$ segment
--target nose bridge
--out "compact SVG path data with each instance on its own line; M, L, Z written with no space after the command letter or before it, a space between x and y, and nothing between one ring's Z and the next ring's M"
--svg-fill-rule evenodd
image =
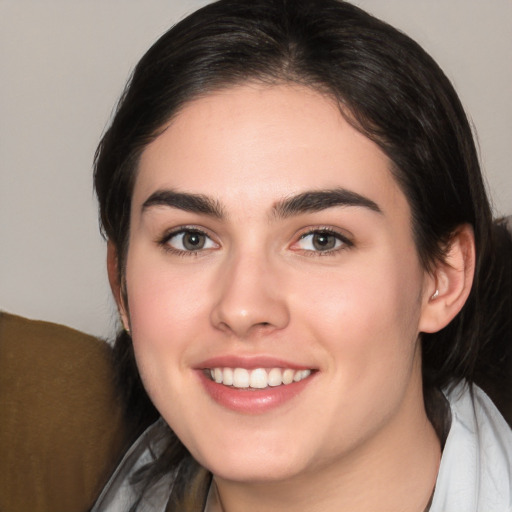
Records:
M277 266L268 253L262 248L236 248L224 261L219 277L219 284L217 300L212 310L212 321L216 327L230 332L241 338L245 338L252 332L263 328L268 331L285 327L289 320L289 312L284 291L280 285L280 278Z

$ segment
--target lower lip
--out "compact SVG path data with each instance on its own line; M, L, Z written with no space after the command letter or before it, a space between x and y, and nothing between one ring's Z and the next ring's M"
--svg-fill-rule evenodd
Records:
M301 381L279 386L262 389L243 388L243 389L231 387L216 383L207 377L202 370L198 371L199 377L204 387L211 398L220 405L234 411L251 414L256 414L263 413L281 406L290 401L303 391L312 381L316 372Z

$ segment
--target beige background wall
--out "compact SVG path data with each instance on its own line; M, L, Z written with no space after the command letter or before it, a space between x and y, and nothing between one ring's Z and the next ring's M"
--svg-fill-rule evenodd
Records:
M115 319L104 268L105 245L98 233L95 201L92 190L91 163L95 147L129 72L147 47L173 22L206 2L199 0L0 0L0 309L36 318L64 323L93 334L108 336L114 331ZM510 97L512 80L512 0L358 0L357 4L399 27L419 41L439 62L453 81L477 129L483 162L497 214L512 214L512 101Z

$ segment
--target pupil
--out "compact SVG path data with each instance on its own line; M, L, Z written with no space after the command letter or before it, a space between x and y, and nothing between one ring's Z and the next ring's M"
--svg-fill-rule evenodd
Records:
M313 238L313 244L315 248L320 250L333 249L336 241L333 235L322 233L324 234L315 234Z
M183 238L183 244L186 249L191 250L197 250L201 249L204 245L205 239L204 235L197 233L187 233Z

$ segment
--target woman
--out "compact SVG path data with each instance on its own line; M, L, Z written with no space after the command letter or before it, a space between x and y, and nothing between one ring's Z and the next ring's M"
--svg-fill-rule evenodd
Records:
M166 33L141 59L96 154L95 180L103 228L108 239L109 276L125 330L115 342L129 406L143 423L162 416L134 443L93 510L205 510L209 511L362 510L452 511L505 510L512 508L510 430L485 394L471 383L478 375L478 360L507 318L488 297L497 273L491 215L468 122L452 86L432 59L408 37L347 3L334 0L222 0L197 11ZM138 388L138 374L158 414Z

